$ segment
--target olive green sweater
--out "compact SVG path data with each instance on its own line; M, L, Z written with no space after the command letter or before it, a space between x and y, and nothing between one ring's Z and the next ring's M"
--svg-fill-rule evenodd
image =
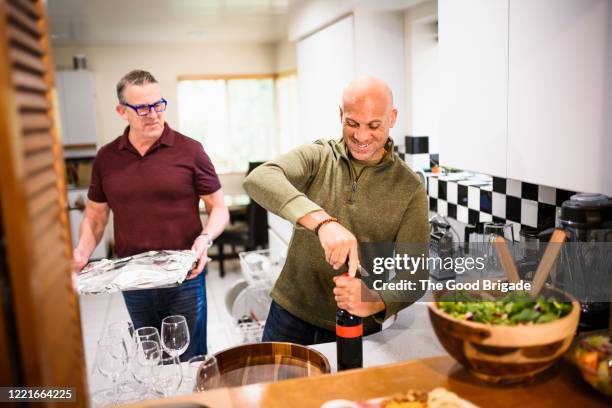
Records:
M316 235L297 223L300 218L313 211L323 209L354 234L360 243L400 243L405 244L420 243L422 249L428 243L429 233L427 198L424 188L418 177L393 151L393 142L389 138L386 145L387 153L378 164L366 165L357 177L345 144L342 140L318 141L313 144L300 147L256 168L244 181L244 187L250 197L268 210L292 222L295 226L289 247L285 265L270 295L278 304L297 317L316 326L331 330L335 329L335 315L337 308L332 291L334 287L332 278L342 272L333 269L325 260L324 252ZM379 291L386 307L385 312L376 316L386 319L410 304L394 291ZM366 318L363 323L366 333L377 331L381 319ZM411 276L410 280L427 279L427 272L420 269L417 274Z

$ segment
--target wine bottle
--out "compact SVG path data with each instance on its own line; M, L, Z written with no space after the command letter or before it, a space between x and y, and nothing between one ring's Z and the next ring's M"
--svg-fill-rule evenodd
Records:
M363 343L362 339L363 333L363 325L362 318L354 315L343 309L339 309L336 314L336 332L337 354L337 370L340 371L350 369L363 367ZM343 276L349 276L346 272Z
M351 314L344 309L340 309L336 314L336 332L337 354L337 370L340 371L350 369L363 367L363 327L362 318Z

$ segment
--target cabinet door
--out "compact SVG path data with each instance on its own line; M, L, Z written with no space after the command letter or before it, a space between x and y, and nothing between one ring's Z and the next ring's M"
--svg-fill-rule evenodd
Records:
M61 113L63 138L64 145L96 145L95 95L93 89L93 78L91 73L87 71L82 70L80 71L62 71L57 73L56 76L61 87L58 87L58 98Z
M509 126L508 177L575 191L589 191L612 195L609 158L612 153L612 42L612 3L606 0L510 0L509 93Z
M59 122L58 128L62 144L67 145L71 144L69 140L67 139L68 135L65 129L66 124L68 120L66 116L65 102L64 100L65 96L64 87L64 75L60 72L55 72L55 79L57 99L59 116Z
M440 156L441 164L503 177L506 176L508 40L508 0L440 0L438 4L439 34L440 101L441 107L440 130L441 139Z

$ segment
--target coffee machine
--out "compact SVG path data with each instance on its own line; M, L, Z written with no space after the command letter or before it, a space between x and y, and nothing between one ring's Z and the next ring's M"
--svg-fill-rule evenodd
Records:
M567 238L558 267L558 272L554 284L564 289L575 296L581 302L581 315L579 331L602 329L608 327L609 321L610 297L612 293L612 199L600 194L589 194L584 193L574 195L562 204L559 221L561 228L567 233Z

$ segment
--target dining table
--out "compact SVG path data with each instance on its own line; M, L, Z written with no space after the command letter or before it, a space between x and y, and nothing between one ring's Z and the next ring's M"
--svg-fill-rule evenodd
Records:
M241 221L245 221L247 214L248 206L250 202L250 198L247 194L241 193L235 194L224 194L224 202L228 209L230 216L230 223ZM199 206L200 214L203 219L207 217L206 210L204 204L201 200Z

